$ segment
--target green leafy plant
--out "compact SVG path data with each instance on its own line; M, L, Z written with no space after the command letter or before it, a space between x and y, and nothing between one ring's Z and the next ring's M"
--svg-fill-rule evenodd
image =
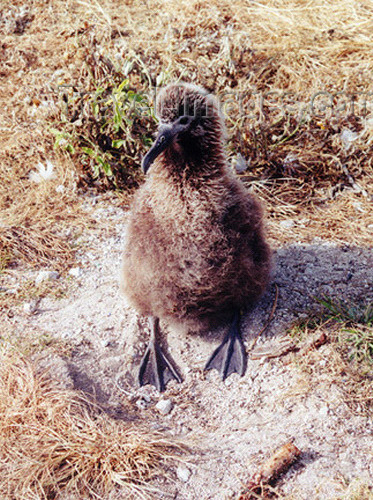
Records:
M325 296L321 299L317 300L329 311L328 315L339 321L349 323L356 323L368 326L373 326L373 303L363 304L348 304L340 300Z
M296 362L302 371L308 378L309 384L336 384L340 389L343 401L355 412L366 414L371 414L373 403L372 391L373 371L373 330L372 303L346 302L326 296L316 300L323 306L323 310L311 311L296 324L291 329L288 333L297 343L301 351L311 339L311 348L306 348L302 356L295 356ZM321 344L317 345L320 338Z
M353 328L343 328L339 335L339 341L347 343L349 354L349 358L351 361L354 360L358 362L366 361L373 365L373 328L367 329L363 328L359 329Z
M348 304L340 300L325 297L318 301L325 307L327 319L336 321L342 325L338 330L338 343L343 348L349 360L359 363L366 363L373 366L373 303L363 304Z
M137 59L124 64L121 69L117 69L109 62L100 66L102 72L97 76L87 61L90 85L89 90L79 91L72 87L62 87L61 113L60 120L51 130L55 138L55 147L62 148L72 156L81 174L81 182L103 188L131 189L136 186L141 178L140 165L142 156L151 143L156 124L151 98L151 80L143 65Z

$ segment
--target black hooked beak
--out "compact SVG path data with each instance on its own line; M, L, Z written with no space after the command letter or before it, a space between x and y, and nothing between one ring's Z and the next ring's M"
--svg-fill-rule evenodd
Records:
M181 133L185 132L189 129L194 117L189 116L182 116L172 123L173 124L162 125L159 129L158 135L154 143L151 148L148 152L144 157L142 161L142 167L145 174L146 174L149 168L156 158L161 153L172 143L173 139Z

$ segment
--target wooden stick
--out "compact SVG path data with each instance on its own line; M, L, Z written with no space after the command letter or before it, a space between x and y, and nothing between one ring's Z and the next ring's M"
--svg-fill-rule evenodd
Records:
M290 441L276 450L269 459L264 462L250 480L245 491L239 496L238 500L253 500L260 497L257 495L262 493L265 486L277 480L281 474L285 473L290 467L299 457L301 454L300 450Z

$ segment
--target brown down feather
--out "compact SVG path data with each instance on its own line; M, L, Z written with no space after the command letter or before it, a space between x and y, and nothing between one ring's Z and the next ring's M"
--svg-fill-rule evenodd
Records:
M250 306L261 296L268 283L271 265L271 252L264 236L261 205L246 189L227 164L224 149L225 133L224 122L219 110L217 100L205 91L193 85L180 83L168 86L159 94L157 104L157 115L161 123L171 123L184 113L192 108L202 119L186 138L176 142L157 157L150 168L145 182L138 190L134 198L129 217L122 271L122 290L139 314L158 317L173 322L189 323L202 329L218 324L220 320L231 315L235 309Z

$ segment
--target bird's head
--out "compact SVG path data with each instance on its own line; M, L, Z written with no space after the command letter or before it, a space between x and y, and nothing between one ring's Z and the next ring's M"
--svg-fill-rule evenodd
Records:
M156 114L159 121L158 134L153 145L143 159L142 166L145 174L157 157L163 152L168 150L173 152L174 157L181 158L186 162L194 163L198 162L203 163L206 156L210 154L212 148L221 149L223 140L225 135L223 122L216 99L204 89L191 84L179 83L167 86L158 94L156 104Z

